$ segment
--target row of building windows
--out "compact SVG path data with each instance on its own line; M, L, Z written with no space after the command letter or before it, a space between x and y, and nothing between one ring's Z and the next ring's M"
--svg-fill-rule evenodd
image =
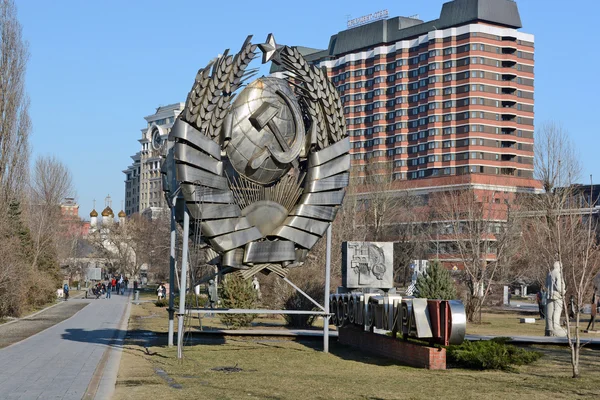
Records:
M492 98L477 97L477 98L470 96L442 102L432 102L421 105L417 107L408 109L408 115L413 115L431 110L443 108L449 108L462 107L470 105L480 105L499 108L509 108L519 110L524 110L528 112L533 112L533 105L518 103L512 100L500 100ZM343 111L345 115L352 113L359 113L371 111L381 108L396 108L396 105L407 103L407 97L397 97L397 98L384 101L378 100L370 103L344 107ZM411 96L412 103L419 102L418 95ZM426 100L429 96L424 96Z
M483 174L490 174L516 176L520 177L529 178L533 178L533 173L532 171L509 168L502 168L478 166L462 166L458 167L434 168L423 170L408 172L395 172L391 175L393 180L410 180L422 178L444 176L474 174L480 173ZM352 178L357 182L365 182L365 177L358 177Z
M156 120L148 122L148 127L150 127L155 124L160 126L173 123L175 118L174 116L170 117L169 117Z
M500 87L492 85L476 84L444 87L443 89L427 89L419 93L408 96L408 103L415 102L435 96L459 94L471 92L482 92L500 94L511 94L515 95L519 98L533 99L533 91L524 91L509 87ZM366 92L358 93L351 95L347 94L340 97L342 105L352 101L358 101L369 100L379 96L396 94L398 85L383 89L377 89ZM415 90L429 85L428 79L424 79L422 84L418 82L408 85L409 90ZM396 104L402 104L406 102L406 97L400 97ZM396 98L392 99L396 102Z
M482 70L472 70L459 73L455 73L443 75L436 75L430 76L426 79L408 84L399 84L385 88L379 88L386 90L386 94L392 94L398 92L409 90L413 90L416 88L440 82L446 82L459 81L472 78L511 82L515 82L520 85L529 86L533 86L533 79L522 78L510 75L486 72ZM381 83L385 82L389 84L396 81L395 75L391 75L386 78L380 77L364 81L342 84L336 87L341 96L347 91L353 89L369 88ZM387 90L394 88L388 92Z
M401 66L407 63L412 64L418 63L437 56L456 54L469 51L485 51L499 54L503 52L512 52L513 49L516 50L517 57L522 58L533 59L533 50L530 52L515 49L514 45L506 46L493 46L481 43L470 43L465 45L444 47L440 49L435 49L429 50L429 47L436 42L449 42L453 40L460 41L467 38L460 38L449 37L442 40L436 39L416 47L408 49L409 53L419 52L422 48L425 52L412 57L397 60L393 63L386 63L386 68L391 70L390 64L394 66ZM352 62L349 61L334 67L334 71L348 67L351 65L356 66L373 63L383 58L380 54L364 60L356 60ZM384 56L386 59L395 58L400 54L407 52L407 49L398 49L394 52L391 52ZM533 43L523 42L525 46L533 47ZM520 40L516 42L520 44Z
M394 72L385 76L379 76L355 83L355 87L367 87L384 82L391 83L399 79L409 78L415 78L421 75L431 76L430 72L435 70L466 66L470 64L479 64L499 68L504 67L504 61L481 57L468 57L462 59L454 60L450 60L443 63L439 62L435 62L409 71ZM340 85L352 76L355 77L368 76L379 70L373 71L374 67L352 71L346 71L341 74L333 76L331 79L334 84L339 84L338 87L342 87L343 90L347 90L345 86ZM516 68L506 66L507 68L516 69L521 72L524 67L520 64L516 64ZM533 67L525 68L526 72L533 72ZM361 84L356 86L357 83Z
M479 138L467 138L456 140L444 140L432 141L412 146L398 147L386 150L390 153L388 155L408 153L413 154L428 150L453 148L468 146L482 146L500 148L511 148L517 150L532 151L532 144L518 142L511 140L494 140ZM394 137L369 139L365 141L353 141L350 146L354 149L366 148L383 145L392 145L402 140L402 136L400 135Z
M532 164L533 160L533 157L529 157L508 155L504 155L496 153L474 152L463 152L459 153L454 153L439 155L432 155L409 159L407 161L407 166L413 166L424 165L430 163L441 162L460 161L474 159L493 161L510 161L518 163Z
M442 114L436 114L421 118L417 120L408 121L408 127L413 128L431 123L457 121L475 118L499 121L505 121L514 122L518 124L533 125L533 118L527 118L510 114L501 114L477 111ZM387 120L385 121L393 120L398 117L407 115L407 109L400 109L395 111L351 118L347 118L346 122L348 126L355 125L368 124L376 121Z
M455 127L435 128L413 133L407 135L407 141L413 141L434 136L466 133L471 132L483 132L493 134L499 134L515 136L515 131L517 137L533 138L533 131L528 131L518 130L510 128L501 128L496 126L484 125L461 125ZM397 123L388 125L380 125L373 127L362 129L357 129L349 130L349 135L353 137L362 136L370 136L376 133L386 132L387 134L396 130L406 129L406 123ZM387 145L395 142L404 141L404 135L396 135L385 138Z

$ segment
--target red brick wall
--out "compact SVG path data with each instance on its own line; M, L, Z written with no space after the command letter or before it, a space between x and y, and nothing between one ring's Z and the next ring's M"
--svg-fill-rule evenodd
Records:
M350 326L339 328L339 342L359 349L359 350L380 356L396 360L403 364L419 368L433 369L437 370L446 369L446 350L432 347L418 345L408 342L383 335L364 331L357 327Z

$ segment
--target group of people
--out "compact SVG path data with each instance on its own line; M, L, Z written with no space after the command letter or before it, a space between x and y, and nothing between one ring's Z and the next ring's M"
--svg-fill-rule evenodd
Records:
M126 290L129 286L129 279L120 275L118 276L114 276L111 278L107 278L105 281L96 283L92 287L88 289L88 295L90 291L97 299L104 295L106 299L110 298L113 292L119 295L124 295ZM137 282L134 282L134 286L137 286Z
M111 298L111 292L116 292L117 295L125 295L125 289L128 288L129 282L128 278L121 275L119 276L114 276L110 279L108 279L105 285L106 287L106 298Z

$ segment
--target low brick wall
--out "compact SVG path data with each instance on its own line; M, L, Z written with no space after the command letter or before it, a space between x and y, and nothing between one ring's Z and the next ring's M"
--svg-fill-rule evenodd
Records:
M388 358L396 360L403 364L419 368L439 370L446 369L446 349L418 345L384 335L363 331L359 327L351 326L339 328L339 335L338 339L340 343L357 348L362 351Z

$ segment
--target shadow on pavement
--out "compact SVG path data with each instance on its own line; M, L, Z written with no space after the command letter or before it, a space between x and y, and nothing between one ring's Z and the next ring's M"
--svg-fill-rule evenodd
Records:
M168 337L166 333L150 331L151 330L134 330L126 331L115 329L102 329L96 330L74 329L68 329L61 335L63 339L72 341L116 347L121 347L122 345L116 338L125 336L125 345L137 345L146 347L155 346L166 346L168 343ZM208 335L201 337L194 335L190 335L186 333L184 340L186 345L191 344L205 344L216 345L225 343L225 339L216 335Z

